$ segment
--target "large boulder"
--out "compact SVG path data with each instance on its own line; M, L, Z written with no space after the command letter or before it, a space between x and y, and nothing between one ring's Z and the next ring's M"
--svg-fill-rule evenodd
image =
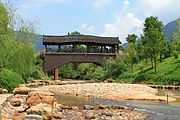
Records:
M40 103L44 103L48 104L53 105L53 103L57 100L54 98L54 94L53 94L49 92L34 91L32 93L31 91L28 95L27 104L30 106L34 106Z
M27 113L14 113L9 115L5 118L7 119L16 120L23 120L21 119L27 115Z
M7 94L8 92L8 90L1 88L0 89L0 94Z
M37 104L36 106L33 106L27 110L25 111L29 114L38 114L43 116L43 119L48 120L52 118L53 117L57 118L61 118L61 115L56 108L53 108L52 105L51 105L44 103L39 103L41 104Z
M13 93L14 95L19 94L23 94L27 95L31 90L30 88L26 87L17 87L19 88L15 88L13 91Z

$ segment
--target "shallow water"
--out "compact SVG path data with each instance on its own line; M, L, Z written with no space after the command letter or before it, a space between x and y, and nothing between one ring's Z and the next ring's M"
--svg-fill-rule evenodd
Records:
M57 102L64 105L73 106L83 107L85 105L97 105L98 103L92 101L92 99L85 98L77 96L73 96L61 95L55 95L55 97L57 100Z
M64 105L77 106L82 107L85 105L93 105L102 104L115 105L119 105L128 106L130 107L146 113L149 114L149 119L152 120L180 120L180 91L178 90L166 90L160 89L162 90L158 90L158 95L165 95L167 94L172 97L172 96L176 96L177 99L178 97L177 101L169 103L163 103L151 102L133 101L117 101L98 99L89 99L76 96L66 96L56 95L55 97L57 98L57 102Z

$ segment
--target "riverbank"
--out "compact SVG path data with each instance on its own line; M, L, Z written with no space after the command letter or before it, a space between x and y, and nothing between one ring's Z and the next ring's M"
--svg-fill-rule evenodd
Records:
M35 119L42 120L57 119L68 120L66 119L72 120L77 119L84 120L95 119L116 120L146 120L148 116L147 114L133 109L125 106L101 105L103 104L97 105L84 105L84 107L72 106L67 106L57 103L57 101L55 98L53 93L49 92L44 92L45 90L43 89L39 90L39 88L35 88L19 87L20 88L16 88L13 92L14 94L10 96L4 101L3 100L2 109L3 117L2 119L24 120ZM4 96L3 94L1 97Z
M46 91L51 92L55 94L65 95L80 96L87 97L104 99L111 100L138 100L142 101L159 102L165 102L167 101L167 97L165 96L158 96L156 95L158 91L145 85L135 84L127 84L109 83L87 83L85 84L76 84L60 85L56 85L42 86L35 89L42 91ZM170 102L175 101L176 99L169 97L168 100Z

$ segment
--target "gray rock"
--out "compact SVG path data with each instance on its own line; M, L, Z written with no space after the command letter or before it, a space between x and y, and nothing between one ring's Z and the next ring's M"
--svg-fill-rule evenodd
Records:
M63 105L62 108L63 109L68 109L69 110L73 108L71 106L67 106Z
M0 88L0 94L7 94L8 92L8 90Z
M59 111L57 112L62 112L62 108L60 107L55 108Z
M95 109L94 108L94 106L88 105L84 105L84 109L89 110Z
M25 120L43 120L43 117L39 115L30 114L26 116L22 119Z
M107 105L99 105L98 108L101 109L108 109L110 107Z

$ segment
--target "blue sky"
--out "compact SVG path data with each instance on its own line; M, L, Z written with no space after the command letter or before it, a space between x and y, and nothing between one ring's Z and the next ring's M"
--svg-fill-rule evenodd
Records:
M106 36L118 36L120 40L124 43L126 38L127 34L134 33L138 35L142 33L143 23L146 17L151 16L158 16L161 21L165 24L173 20L177 19L180 15L180 0L16 0L15 2L13 1L18 8L18 14L27 20L36 22L39 29L38 31L40 34L53 35L65 35L69 32L76 31L76 30L84 34Z

